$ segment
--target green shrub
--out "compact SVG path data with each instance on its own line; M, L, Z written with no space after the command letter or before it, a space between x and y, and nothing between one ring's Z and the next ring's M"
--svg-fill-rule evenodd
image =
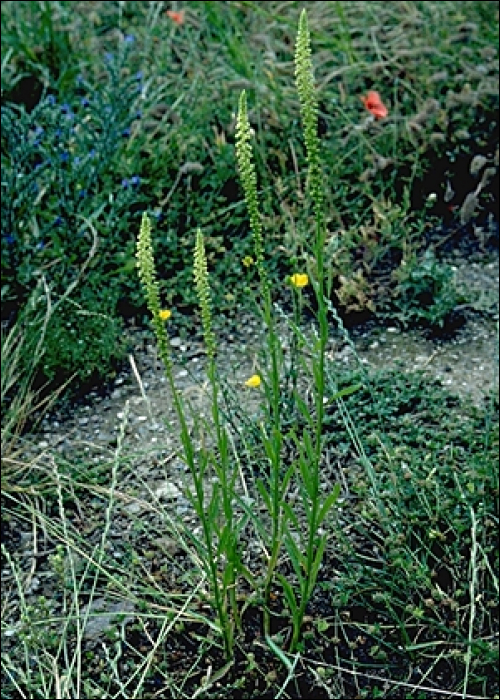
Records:
M432 326L443 326L446 320L457 305L458 297L456 289L453 270L451 266L438 261L432 251L428 250L420 260L415 256L407 263L399 267L395 274L398 280L397 293L395 304L403 321L414 323L423 323Z

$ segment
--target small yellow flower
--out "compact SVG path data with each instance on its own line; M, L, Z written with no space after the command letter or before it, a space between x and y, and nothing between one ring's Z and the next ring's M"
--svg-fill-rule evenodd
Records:
M252 388L256 388L260 386L261 382L261 379L259 375L253 374L249 379L245 381L245 386Z
M172 314L173 313L169 310L165 310L161 310L159 313L159 316L162 321L168 321Z
M242 264L247 268L254 264L254 259L250 256L245 256L242 260Z
M292 285L299 289L304 287L309 284L309 279L307 274L296 273L290 277L290 282L291 280Z

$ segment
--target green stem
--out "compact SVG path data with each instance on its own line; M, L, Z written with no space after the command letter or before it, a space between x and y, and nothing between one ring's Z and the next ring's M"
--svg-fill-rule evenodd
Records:
M281 457L282 440L281 429L280 396L280 366L277 347L278 339L276 333L272 311L271 293L266 278L261 279L265 294L264 315L268 333L269 347L271 358L271 377L272 381L271 394L271 408L273 429L272 434L272 440L273 448L270 469L270 483L272 510L270 514L272 523L271 538L271 556L268 563L264 591L265 608L264 621L265 634L270 635L270 620L269 607L272 581L279 557L282 539L282 516Z

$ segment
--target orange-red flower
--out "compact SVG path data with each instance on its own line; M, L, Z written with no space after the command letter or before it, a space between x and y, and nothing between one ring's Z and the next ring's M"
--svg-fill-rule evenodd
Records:
M178 25L182 25L184 22L185 16L185 12L184 10L178 11L168 10L167 9L166 14L172 21Z
M361 99L363 103L366 108L376 119L380 119L385 118L388 114L388 110L382 101L380 94L376 91L372 91L374 90L368 92L366 96L362 96Z

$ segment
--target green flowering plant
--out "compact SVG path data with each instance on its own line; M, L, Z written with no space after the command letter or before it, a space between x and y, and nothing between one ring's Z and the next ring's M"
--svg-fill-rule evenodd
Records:
M323 447L322 433L326 398L325 357L328 334L328 302L325 298L324 262L325 230L319 138L317 134L317 102L314 84L306 11L301 14L296 53L296 72L309 170L309 193L314 205L316 235L312 247L316 262L314 276L304 271L295 272L289 279L294 297L295 314L292 330L297 356L303 340L299 325L305 287L311 284L316 297L319 334L312 350L312 374L315 398L313 412L301 397L296 375L293 387L293 402L301 415L303 428L301 434L293 427L288 433L296 447L296 457L286 466L283 460L284 434L281 378L284 365L264 257L264 237L246 96L242 91L237 118L236 155L253 237L253 257L258 271L263 320L266 326L269 368L262 368L244 382L250 390L262 390L261 409L268 420L260 423L257 435L269 466L268 474L256 478L256 489L264 508L256 509L252 500L238 495L236 461L230 458L226 417L219 408L220 383L216 365L216 341L212 326L211 293L204 237L197 229L194 253L194 284L199 302L203 334L208 357L207 372L211 388L212 424L205 426L215 434L216 449L196 448L187 426L186 410L175 387L168 337L164 323L171 313L162 309L154 259L150 218L143 215L137 246L138 269L181 428L182 457L189 467L192 484L186 491L202 526L203 540L191 539L211 586L212 601L228 659L234 654L235 630L241 625L237 597L240 574L253 586L264 605L264 631L271 648L278 650L271 636L271 589L279 580L292 618L291 652L298 650L307 605L314 590L326 543L326 536L321 529L339 495L339 487L334 485L324 497L320 476ZM243 567L240 554L242 529L249 521L263 540L266 555L262 580L258 581ZM287 551L297 583L293 583L278 571L283 548ZM299 522L299 512L287 497L293 482L296 486L305 526ZM214 477L210 493L205 482L209 474ZM269 516L262 519L262 509ZM234 504L240 505L239 515Z
M236 581L240 567L239 544L238 533L241 526L234 513L234 496L237 471L231 466L228 435L219 410L218 383L215 361L216 355L216 344L212 326L211 298L206 255L202 232L198 228L194 252L194 281L200 306L203 333L209 361L207 371L212 391L212 424L206 427L215 431L217 448L215 452L204 446L197 449L188 426L188 414L175 385L169 339L165 325L172 313L161 307L160 294L154 259L151 222L148 215L144 213L137 242L137 266L158 345L177 415L181 426L182 458L188 465L193 485L187 487L186 494L201 523L203 535L201 541L190 531L185 532L196 551L210 585L213 606L216 612L227 658L232 658L234 651L234 631L240 624L237 602ZM209 476L214 476L212 489L208 488Z

